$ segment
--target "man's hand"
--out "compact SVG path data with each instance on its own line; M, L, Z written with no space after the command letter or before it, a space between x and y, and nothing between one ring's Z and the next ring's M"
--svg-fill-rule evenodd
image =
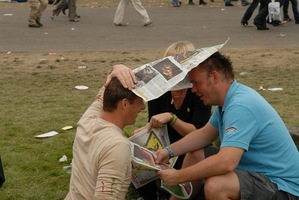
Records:
M104 85L106 87L110 82L113 77L117 77L124 87L130 89L134 88L134 84L137 83L137 80L132 70L124 65L120 64L113 66L112 72L108 75L106 81Z
M169 153L166 149L162 149L155 152L156 156L157 155L156 159L156 163L167 163L169 160Z
M161 170L157 172L158 175L161 180L163 180L166 185L170 186L174 186L179 184L180 183L179 179L179 175L178 170L174 169L167 169L165 170Z

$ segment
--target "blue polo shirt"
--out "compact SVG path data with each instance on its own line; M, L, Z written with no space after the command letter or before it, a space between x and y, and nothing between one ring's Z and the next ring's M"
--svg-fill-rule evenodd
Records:
M299 153L284 123L278 114L270 104L258 93L254 90L246 86L234 81L228 91L223 108L217 106L209 122L220 131L219 132L221 143L221 147L235 147L245 149L237 168L237 169L255 172L265 175L273 182L277 184L279 190L285 191L299 197Z

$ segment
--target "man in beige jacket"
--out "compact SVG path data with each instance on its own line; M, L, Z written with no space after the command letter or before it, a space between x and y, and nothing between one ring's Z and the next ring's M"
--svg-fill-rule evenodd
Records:
M77 125L77 130L73 146L72 173L70 183L70 190L65 199L68 200L91 199L107 200L110 199L125 199L131 180L132 167L131 162L131 146L129 140L124 135L122 131L126 125L134 124L138 113L145 108L144 100L137 96L130 90L125 88L127 79L125 75L134 76L129 69L121 65L115 68L107 79L106 87L103 87L98 94L96 99L83 115ZM128 87L132 87L131 83Z

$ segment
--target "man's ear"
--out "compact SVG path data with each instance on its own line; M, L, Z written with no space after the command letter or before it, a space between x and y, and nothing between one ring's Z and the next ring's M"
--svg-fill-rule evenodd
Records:
M128 99L124 98L125 99L120 100L119 105L121 108L122 109L126 109L129 103Z
M215 84L219 83L220 79L220 75L217 71L213 70L210 74L210 77L213 84Z

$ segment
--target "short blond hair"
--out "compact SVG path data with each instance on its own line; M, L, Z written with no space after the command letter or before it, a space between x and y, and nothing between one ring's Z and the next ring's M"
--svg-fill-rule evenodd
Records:
M169 46L164 53L164 57L171 56L171 55L183 53L189 51L194 51L195 49L194 45L191 42L187 41L178 41L174 43Z

